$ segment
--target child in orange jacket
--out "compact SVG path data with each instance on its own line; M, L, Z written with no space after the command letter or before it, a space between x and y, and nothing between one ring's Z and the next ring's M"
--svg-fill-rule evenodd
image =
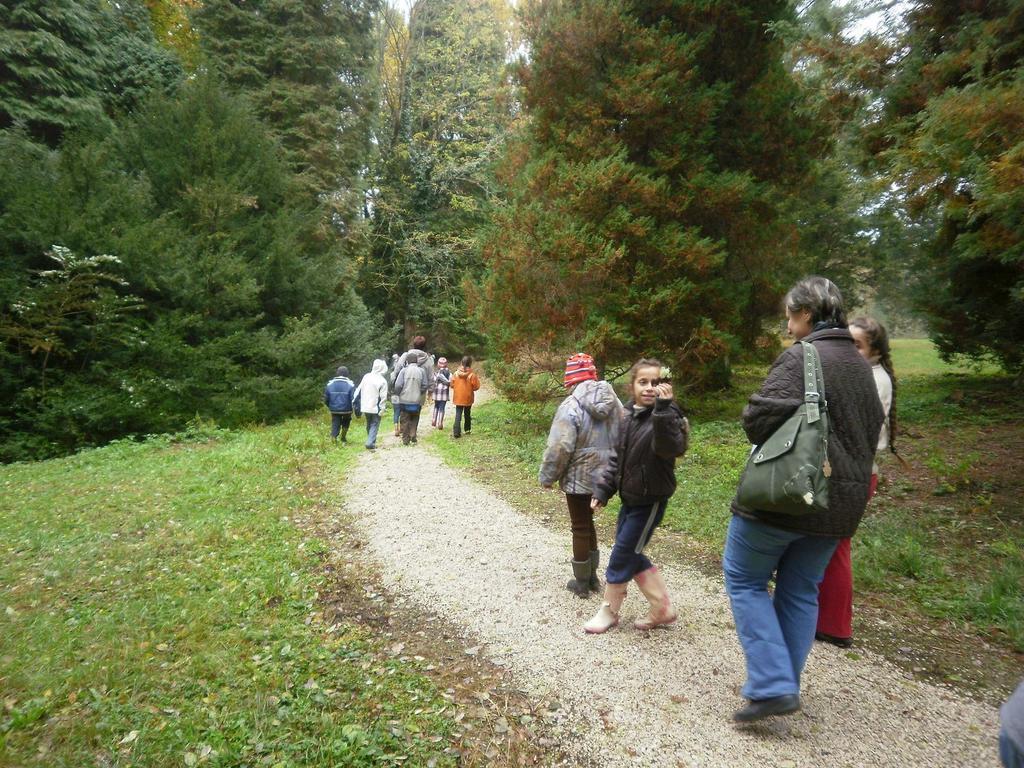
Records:
M455 415L453 431L453 438L460 438L462 433L461 425L464 417L464 432L469 435L471 428L471 409L475 398L474 394L480 387L480 381L478 377L472 370L473 358L467 355L462 358L461 365L458 371L452 376L451 383L452 400L455 406Z

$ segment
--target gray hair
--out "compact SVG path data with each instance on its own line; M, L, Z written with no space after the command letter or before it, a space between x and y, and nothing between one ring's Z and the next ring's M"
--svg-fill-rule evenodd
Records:
M784 303L787 310L791 313L810 311L812 326L820 322L828 322L844 328L848 325L842 296L837 286L825 277L813 276L804 279L795 284L785 296Z

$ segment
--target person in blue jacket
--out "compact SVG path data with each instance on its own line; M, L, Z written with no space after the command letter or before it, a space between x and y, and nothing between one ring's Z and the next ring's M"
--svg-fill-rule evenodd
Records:
M348 377L349 372L347 366L339 366L336 371L336 376L326 383L323 399L332 416L331 437L336 444L340 431L341 442L346 443L353 412L353 394L355 387L354 383Z

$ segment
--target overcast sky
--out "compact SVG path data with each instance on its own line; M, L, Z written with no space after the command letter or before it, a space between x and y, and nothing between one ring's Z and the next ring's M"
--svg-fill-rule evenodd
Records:
M882 32L897 27L903 14L915 4L910 0L897 0L893 2L881 3L886 7L881 10L871 14L853 25L848 32L856 40L871 32ZM878 6L879 2L866 2L861 5Z

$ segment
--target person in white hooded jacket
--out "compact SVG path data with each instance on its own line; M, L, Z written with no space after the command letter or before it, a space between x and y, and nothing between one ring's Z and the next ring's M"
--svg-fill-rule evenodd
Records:
M373 451L376 447L376 440L381 418L387 406L388 398L388 385L385 375L387 371L387 365L383 359L375 359L372 365L372 370L363 377L355 393L355 398L359 404L359 411L366 417L367 431L366 449Z
M601 588L597 574L599 564L599 550L591 503L594 476L615 453L623 407L608 381L598 381L593 357L579 352L567 360L563 383L573 391L559 406L550 429L547 445L539 473L540 485L550 489L557 481L565 494L571 522L573 559L572 563L573 577L565 586L581 598Z

